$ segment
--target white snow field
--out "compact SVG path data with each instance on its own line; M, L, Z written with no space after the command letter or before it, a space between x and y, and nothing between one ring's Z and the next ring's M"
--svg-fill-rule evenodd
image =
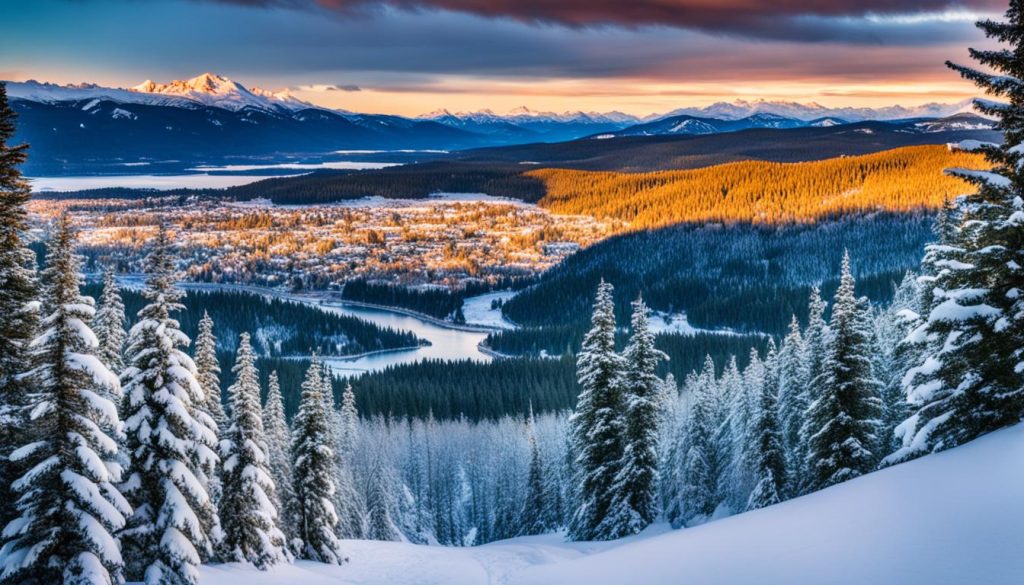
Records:
M406 544L353 541L344 543L352 562L338 568L303 562L265 572L235 565L208 566L201 569L201 585L316 585L339 584L380 585L669 585L1021 585L1024 578L1024 425L1017 425L956 449L903 464L776 506L673 532L658 524L639 536L609 543L566 543L557 535L514 539L477 547L457 549Z
M516 295L516 291L499 291L466 298L463 305L463 314L467 324L502 329L515 329L516 325L506 320L503 315L500 308L492 308L491 303L495 300L507 301Z

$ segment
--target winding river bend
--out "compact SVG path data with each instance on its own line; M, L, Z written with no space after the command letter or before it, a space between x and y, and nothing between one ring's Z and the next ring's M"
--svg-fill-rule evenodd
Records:
M470 330L444 326L413 314L383 308L358 306L324 297L289 294L257 286L182 282L178 285L185 290L235 290L307 304L332 313L351 316L373 323L381 327L409 331L431 344L415 348L381 351L349 357L333 357L325 360L338 374L347 375L378 371L393 365L417 362L426 359L491 361L493 357L481 351L478 346L487 336L488 329ZM135 274L119 276L120 285L129 288L138 288L142 286L144 276Z
M478 346L487 336L487 332L469 331L441 326L411 315L384 309L363 307L333 302L325 302L316 306L326 311L356 317L383 327L410 331L418 337L429 341L431 345L413 349L382 352L351 358L332 358L326 361L337 373L344 374L377 371L393 365L416 362L427 359L491 361L492 357L480 351Z

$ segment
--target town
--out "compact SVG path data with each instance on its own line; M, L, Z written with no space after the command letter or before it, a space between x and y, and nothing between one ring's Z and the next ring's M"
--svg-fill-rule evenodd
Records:
M493 197L448 195L422 200L390 200L367 198L331 205L307 206L275 206L266 201L236 202L210 198L155 197L140 199L35 199L28 205L37 237L45 239L45 224L67 210L81 233L81 251L89 263L115 264L122 273L140 273L146 242L162 223L172 231L185 279L199 282L284 287L290 290L331 290L355 278L413 287L443 286L457 291L470 283L487 286L512 279L533 277L576 251L621 230L624 222L577 215L556 215L536 206Z

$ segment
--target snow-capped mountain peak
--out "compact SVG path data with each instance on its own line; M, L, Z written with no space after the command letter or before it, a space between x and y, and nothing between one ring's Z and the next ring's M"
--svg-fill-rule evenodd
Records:
M187 80L175 80L168 83L159 83L149 80L129 89L135 92L179 96L198 102L204 105L219 107L235 111L248 107L272 110L284 109L290 111L307 108L316 107L294 97L286 90L274 92L257 88L250 89L241 84L221 75L208 72Z

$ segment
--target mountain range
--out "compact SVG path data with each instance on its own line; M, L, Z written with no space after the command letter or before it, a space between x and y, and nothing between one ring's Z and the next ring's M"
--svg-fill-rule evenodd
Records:
M273 91L245 85L211 72L190 79L160 83L149 80L130 88L111 88L93 84L59 85L34 81L7 82L8 95L20 117L17 138L33 144L33 154L25 171L36 175L110 172L96 167L162 160L180 161L182 165L242 158L278 159L285 156L323 155L342 150L458 150L480 147L569 141L587 137L702 135L758 128L826 127L869 119L919 119L925 124L943 124L934 120L961 113L963 129L985 129L992 123L969 113L971 103L929 104L914 108L829 108L822 105L760 100L713 104L702 108L683 108L664 115L641 118L620 112L538 112L522 107L502 115L489 110L453 113L444 109L414 118L328 109L299 99L288 90Z

